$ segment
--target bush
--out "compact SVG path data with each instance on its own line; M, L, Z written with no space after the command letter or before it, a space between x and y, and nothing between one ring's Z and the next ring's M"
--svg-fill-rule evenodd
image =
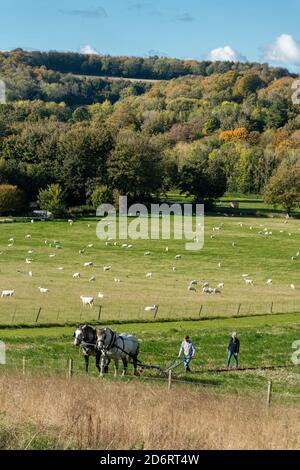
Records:
M105 185L100 185L95 188L95 189L92 194L92 202L94 209L96 209L102 204L113 204L114 200L114 198L113 191Z
M38 199L41 209L46 211L51 212L53 217L59 217L64 216L66 212L66 208L63 202L63 190L59 184L51 184L53 185L48 185L46 189L40 190L38 197Z
M16 186L6 184L2 184L0 187L0 213L4 213L12 210L16 210L22 208L24 204L24 195L22 191Z

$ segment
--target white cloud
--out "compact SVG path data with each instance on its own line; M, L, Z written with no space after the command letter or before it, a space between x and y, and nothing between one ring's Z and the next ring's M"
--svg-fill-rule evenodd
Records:
M224 46L226 47L222 47L214 49L208 54L207 59L213 61L213 62L218 61L242 62L248 61L246 60L248 59L235 50L230 46Z
M100 55L100 54L93 46L86 44L88 45L84 45L80 46L80 52L81 54L96 55Z
M276 39L274 43L268 46L265 51L265 59L272 62L294 65L300 65L300 42L296 40L290 35L286 34L282 34Z

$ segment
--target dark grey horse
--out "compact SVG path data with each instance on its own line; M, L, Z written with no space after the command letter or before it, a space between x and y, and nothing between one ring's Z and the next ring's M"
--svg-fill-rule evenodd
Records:
M95 360L96 366L100 374L101 371L100 366L100 361L102 354L100 350L96 347L97 337L97 333L95 329L91 326L86 324L82 326L78 326L74 334L74 346L80 346L82 353L84 357L85 365L85 369L88 373L89 363L89 356L95 356L96 362ZM106 360L105 371L106 374L108 371L108 364Z

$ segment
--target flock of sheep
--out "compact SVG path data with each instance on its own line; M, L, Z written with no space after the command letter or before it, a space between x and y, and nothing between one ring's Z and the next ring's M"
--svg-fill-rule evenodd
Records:
M202 282L202 293L211 295L221 294L225 286L225 282L220 282L217 286L211 287L208 281ZM79 295L83 306L93 307L95 303L95 296ZM124 249L132 249L134 245L125 243L120 245L115 241L110 239L105 242L106 246L115 246ZM44 244L50 247L59 250L63 248L58 240L51 242L45 239ZM245 284L253 287L256 284L249 274L242 274L241 276L244 280ZM197 292L198 280L194 279L188 283L188 292ZM222 223L218 226L213 227L211 238L214 239L224 228L224 224ZM272 237L273 232L266 227L260 226L263 228L257 233L264 237ZM7 297L11 297L15 295L15 290L3 290L1 293L1 298ZM145 312L157 312L159 305L151 305L144 308ZM91 261L87 261L82 264L83 268L92 268L95 264ZM38 289L41 294L48 294L51 289L39 286ZM72 274L73 279L79 280L82 274L78 271ZM27 257L24 264L32 265L34 261L32 257ZM111 271L112 265L103 265L103 272ZM8 239L8 247L12 248L14 245L14 238ZM146 279L150 279L154 276L153 272L147 272L145 275ZM182 259L182 254L176 254L174 258L176 262ZM105 297L103 292L98 292L97 298L102 300ZM297 252L296 255L292 256L292 260L300 259L300 252ZM114 284L120 284L122 279L115 277ZM78 253L83 256L87 249L81 248ZM96 281L96 277L93 275L88 279L91 283ZM147 251L142 254L146 257L151 257L151 252ZM267 285L271 286L273 282L272 278L266 281ZM31 256L35 253L31 248L27 253ZM294 290L296 289L295 283L291 283L290 288ZM27 272L30 277L33 277L33 271L31 270ZM219 261L218 268L223 268L223 263ZM237 246L236 242L231 242L233 249ZM51 253L48 257L54 258L57 254ZM93 244L89 243L86 248L93 248ZM24 239L30 239L31 235L27 234ZM176 266L172 266L173 273L177 270ZM58 270L63 271L64 267L57 267ZM73 225L74 221L68 220L69 224ZM241 221L238 226L245 227ZM166 247L164 251L169 252L169 247ZM253 230L252 225L248 229ZM0 255L4 254L0 250ZM291 236L290 231L287 235ZM87 225L90 229L90 224ZM284 232L282 229L280 233Z

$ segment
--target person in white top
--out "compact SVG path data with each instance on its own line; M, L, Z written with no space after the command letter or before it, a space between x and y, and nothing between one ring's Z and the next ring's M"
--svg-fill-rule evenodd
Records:
M184 367L186 372L191 372L191 370L189 366L191 361L195 355L196 350L194 346L189 337L190 336L185 336L183 341L180 347L178 358L180 358L183 352L184 354Z

